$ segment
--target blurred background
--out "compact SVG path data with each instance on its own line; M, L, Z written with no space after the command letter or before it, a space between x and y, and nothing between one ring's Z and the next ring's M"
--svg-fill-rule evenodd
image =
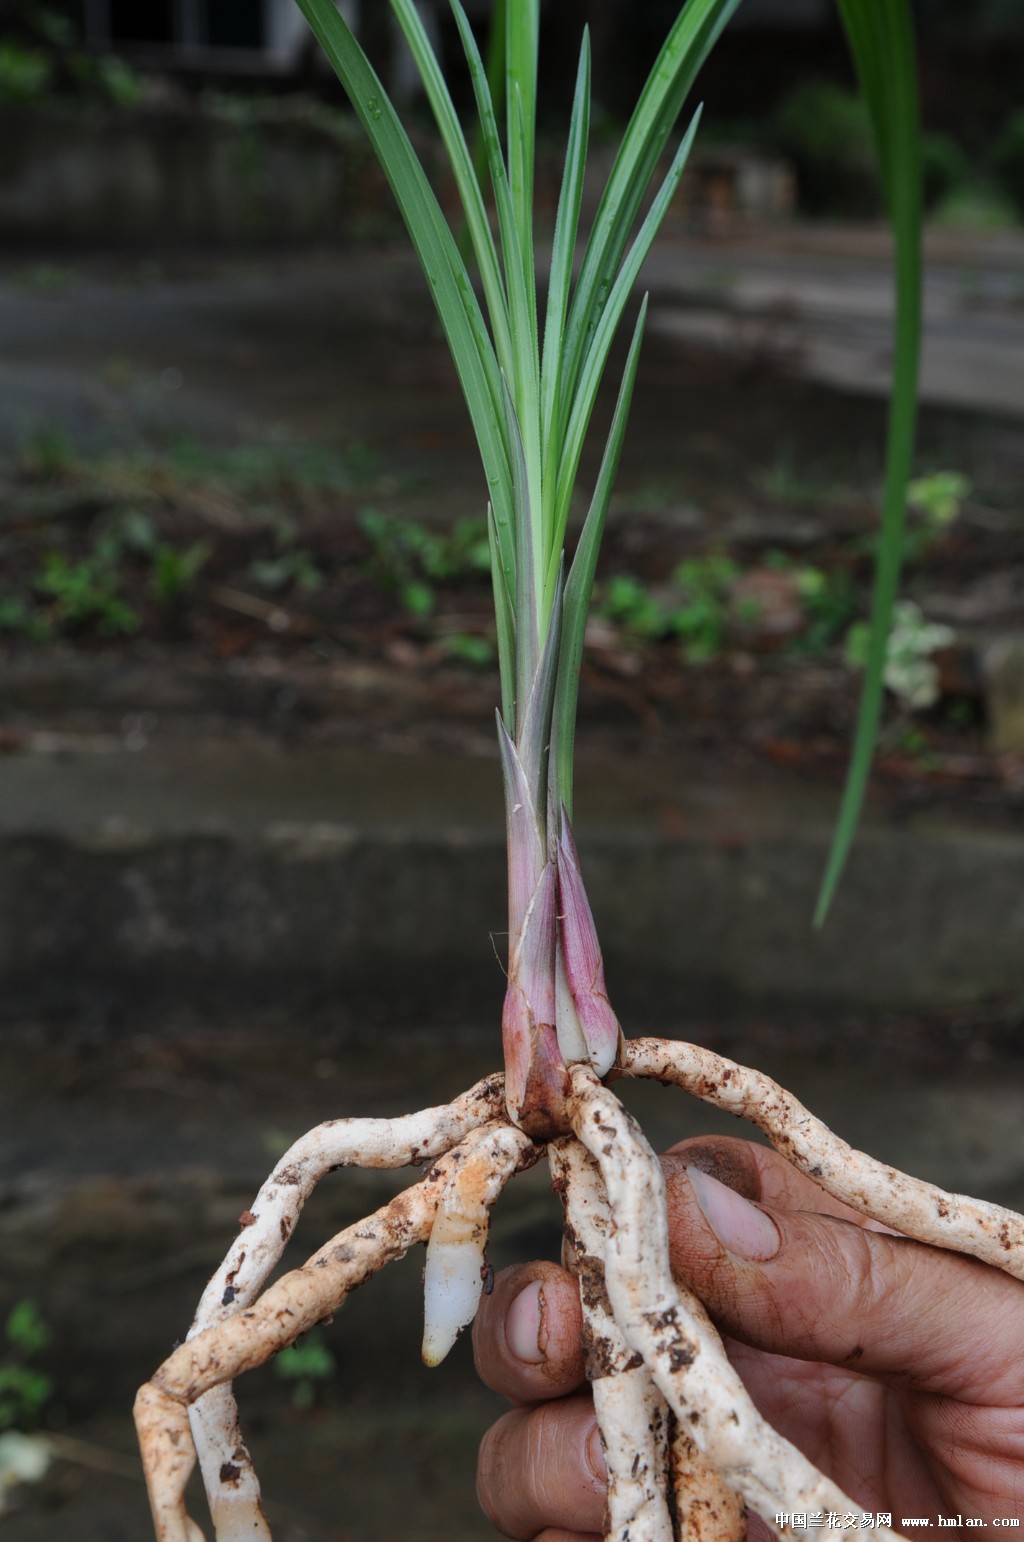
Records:
M290 0L5 0L0 18L0 1539L137 1542L149 1525L128 1413L134 1391L187 1328L197 1296L275 1157L317 1120L444 1102L496 1063L505 947L503 825L493 727L497 691L482 478L446 348L381 176ZM584 663L576 804L582 856L624 1031L692 1037L776 1075L851 1142L950 1187L1024 1205L1019 1059L1024 945L1024 109L1024 14L1009 0L918 5L928 224L921 422L878 768L863 831L828 925L809 925L853 727L877 527L890 351L890 254L869 142L833 5L825 0L746 0L701 79L702 135L643 280L652 307ZM347 1303L334 1326L246 1382L243 1413L282 1542L488 1537L471 1492L476 1443L498 1403L475 1384L465 1340L438 1373L418 1366L419 1260L410 1259ZM581 28L592 28L596 106L586 202L594 213L619 130L676 9L671 0L560 0L543 8L539 226L552 225ZM399 102L447 209L454 199L386 4L342 4ZM558 1210L538 1170L517 1181L497 1209L493 1262L558 1252ZM335 1174L308 1207L289 1263L396 1191L397 1177ZM659 1145L723 1123L671 1093L625 1092ZM422 4L460 104L469 97L446 4ZM492 6L469 7L485 42ZM583 466L580 516L598 451Z

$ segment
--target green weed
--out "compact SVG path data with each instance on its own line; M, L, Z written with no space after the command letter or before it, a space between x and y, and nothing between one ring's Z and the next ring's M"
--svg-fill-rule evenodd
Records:
M460 520L449 530L440 531L372 509L366 509L359 515L359 526L370 545L370 568L379 583L397 593L404 607L414 615L426 616L434 609L436 584L455 582L489 573L490 557L486 526L483 519L471 517Z
M703 662L715 658L724 648L728 630L728 596L740 568L730 559L716 554L686 560L674 570L670 584L659 590L652 589L630 574L615 575L606 582L595 611L615 623L626 636L637 641L654 641L669 638L677 639L688 662Z
M313 1330L296 1343L279 1353L274 1361L274 1372L280 1378L292 1383L291 1401L297 1409L306 1410L312 1407L321 1391L334 1374L336 1367L335 1359L318 1330Z
M91 557L72 562L61 552L49 552L33 586L39 594L52 601L52 617L59 629L73 632L93 625L102 636L110 637L132 633L139 628L138 613L119 595L120 577L108 554L98 549Z
M0 1430L27 1430L35 1427L54 1392L53 1380L32 1363L49 1346L52 1336L34 1300L26 1298L12 1308L5 1326L6 1349L0 1364Z

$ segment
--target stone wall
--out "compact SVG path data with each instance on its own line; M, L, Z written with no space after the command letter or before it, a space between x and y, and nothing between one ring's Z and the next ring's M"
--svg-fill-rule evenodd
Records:
M0 245L64 242L99 245L130 243L271 243L347 239L384 224L394 226L397 219L389 191L357 124L308 102L287 102L260 109L133 110L63 106L32 110L0 109Z

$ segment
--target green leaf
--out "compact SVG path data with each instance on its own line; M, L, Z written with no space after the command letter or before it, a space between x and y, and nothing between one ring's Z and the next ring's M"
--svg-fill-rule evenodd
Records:
M499 363L506 372L510 371L512 349L504 284L475 165L439 64L413 0L392 0L392 6L415 61L450 161L465 216L473 251L481 276Z
M622 448L637 371L647 308L646 295L638 316L595 489L565 586L560 656L552 725L557 799L571 817L574 738L580 673L586 626L599 550L612 490Z
M623 137L591 231L573 301L566 335L564 377L571 390L597 327L633 227L661 155L702 64L740 0L689 0L674 24L653 67Z
M511 734L515 728L515 646L516 630L515 611L505 572L501 562L493 511L488 504L487 529L491 560L492 585L494 598L502 707L502 716Z
M332 0L296 0L331 63L367 133L392 188L429 283L476 432L494 509L498 542L506 575L513 574L511 480L499 367L485 323L457 246L421 165L381 83Z
M527 281L533 285L533 199L539 8L538 0L515 0L506 9L506 101L509 172L515 217L522 251L532 259Z
M580 54L562 183L557 211L548 289L541 376L541 407L545 484L545 505L551 503L549 492L555 485L562 440L563 425L560 419L560 389L564 335L572 278L589 134L590 108L590 58L589 35L585 31ZM546 540L553 545L552 513L545 507Z
M865 795L882 708L888 641L901 570L907 490L914 446L921 319L921 201L920 138L912 18L907 0L839 0L840 11L870 114L895 240L896 309L893 378L888 423L883 518L872 600L866 667L851 758L836 828L815 910L815 925L820 926L825 919L850 850Z
M555 528L554 545L561 546L586 433L609 352L621 317L652 243L678 187L700 120L698 108L677 151L670 168L608 294L583 364L566 432L555 499Z
M485 144L497 211L508 297L512 347L512 373L509 380L518 420L533 507L540 508L540 448L537 403L539 396L539 360L532 242L526 246L500 144L498 127L485 67L460 0L450 0L469 68ZM519 12L519 6L509 7L510 17ZM523 581L522 570L517 568L517 584ZM528 0L522 0L523 8L528 9ZM510 36L514 25L510 18Z
M516 736L535 675L541 639L540 620L538 607L539 587L536 576L538 532L532 517L530 490L522 437L512 395L503 379L508 437L511 445L515 542L515 559L517 579L515 598L516 633L515 668L515 730Z

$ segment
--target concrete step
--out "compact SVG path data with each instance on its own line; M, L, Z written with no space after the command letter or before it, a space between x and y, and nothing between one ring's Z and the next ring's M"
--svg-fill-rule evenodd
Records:
M179 732L148 738L33 736L0 763L0 973L5 1017L75 1013L114 1022L143 1008L154 1018L225 1008L330 1014L334 1020L437 1023L493 1020L503 989L505 906L504 838L497 759L436 753L408 755L345 745L284 745L256 735L197 737ZM681 1010L786 1007L938 1011L1020 1001L1024 952L1024 832L1004 817L870 808L831 918L819 933L810 920L836 807L836 792L770 768L738 771L710 761L615 760L582 755L575 798L580 846L614 999L631 1032L677 1018Z

